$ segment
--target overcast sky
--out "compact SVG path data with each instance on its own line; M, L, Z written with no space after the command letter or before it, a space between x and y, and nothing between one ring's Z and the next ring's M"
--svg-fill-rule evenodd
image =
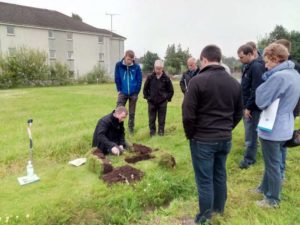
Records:
M127 38L125 42L125 49L133 49L138 57L142 56L147 50L158 54L163 58L168 44L181 44L183 49L189 48L190 52L194 57L198 58L203 47L208 44L216 44L222 49L223 55L236 57L236 51L238 47L248 41L255 41L273 30L276 25L283 25L288 31L295 30L300 31L300 0L229 0L225 1L183 0L68 0L1 0L6 2L54 10L61 12L69 16L73 13L80 15L84 22L96 27L110 30L110 17L105 15L107 13L113 13L120 14L113 17L113 31Z

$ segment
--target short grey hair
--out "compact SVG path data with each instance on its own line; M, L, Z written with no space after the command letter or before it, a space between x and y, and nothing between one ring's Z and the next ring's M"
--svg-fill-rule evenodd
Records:
M193 57L189 57L187 61L187 63L192 62L196 64L197 62L197 60Z
M119 114L124 113L127 115L128 113L127 109L125 108L127 107L121 106L117 106L115 110L115 113L119 115Z
M163 68L164 66L164 62L161 60L159 59L155 61L154 66L154 67L158 67Z

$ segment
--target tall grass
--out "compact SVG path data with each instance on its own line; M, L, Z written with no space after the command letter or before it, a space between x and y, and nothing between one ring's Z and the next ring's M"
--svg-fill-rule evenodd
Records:
M150 224L180 224L184 218L192 218L197 211L198 206L193 172L191 162L188 143L184 136L181 120L181 109L182 95L179 89L178 82L174 82L175 95L168 107L166 127L166 136L149 138L147 110L147 105L141 94L137 106L135 136L126 136L131 143L139 143L159 149L154 154L157 158L132 165L146 173L141 181L132 185L120 184L109 186L92 173L87 170L86 166L74 167L67 164L69 160L83 156L89 151L94 128L99 118L111 112L115 106L117 95L113 84L106 84L87 86L60 87L17 89L0 91L0 125L0 224L12 224ZM255 201L263 197L252 193L248 190L255 187L259 184L262 175L263 167L260 149L258 153L258 163L247 170L239 170L238 164L243 154L243 128L241 123L234 132L233 147L228 158L228 199L224 216L215 216L213 223L220 224L300 224L300 186L300 168L299 163L300 155L299 148L289 149L287 164L287 178L283 187L281 208L277 209L261 209L255 205ZM17 177L25 175L25 168L28 155L28 138L26 132L26 122L28 118L33 118L34 162L34 168L41 180L36 183L20 187L17 181ZM164 169L158 165L159 157L165 153L170 153L176 158L177 166L173 169ZM115 166L125 165L124 156L119 157L109 156Z

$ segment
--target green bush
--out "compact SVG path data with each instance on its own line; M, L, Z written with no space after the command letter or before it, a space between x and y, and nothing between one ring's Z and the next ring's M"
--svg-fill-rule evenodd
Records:
M42 86L47 85L46 81L49 75L49 68L47 64L47 53L38 50L28 49L23 47L18 49L13 53L9 55L4 55L0 56L0 67L1 75L0 73L1 88L5 88L25 86Z
M84 78L88 84L99 83L107 83L111 81L109 77L107 75L106 77L105 70L99 65L95 66L94 66L93 70L87 74Z
M56 62L50 66L50 74L49 79L51 83L51 85L56 85L54 86L61 85L66 85L72 83L72 78L71 80L72 75L70 71L68 66L59 62Z
M0 89L16 87L37 86L65 85L68 84L73 83L72 75L67 65L57 62L49 66L47 63L47 53L43 51L22 47L18 48L13 54L0 55Z

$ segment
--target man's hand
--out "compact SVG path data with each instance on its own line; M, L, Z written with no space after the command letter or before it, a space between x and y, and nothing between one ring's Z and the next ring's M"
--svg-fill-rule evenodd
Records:
M251 111L247 109L245 109L244 112L244 117L247 119L251 119L252 118L251 113Z
M118 157L120 155L120 151L118 147L117 148L116 146L112 148L111 151L113 155L117 155Z
M124 151L124 149L123 145L119 145L119 149L122 151Z

